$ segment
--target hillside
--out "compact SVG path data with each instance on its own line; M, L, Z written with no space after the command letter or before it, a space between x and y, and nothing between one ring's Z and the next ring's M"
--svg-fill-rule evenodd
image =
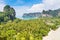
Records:
M2 22L6 22L10 20L14 21L13 20L17 17L15 17L16 14L14 9L8 5L6 5L3 10L3 12L0 12L0 24Z
M35 18L38 17L36 18L43 17L60 17L60 9L55 9L57 10L46 10L48 11L43 10L42 12L38 12L30 13L24 13L23 17L22 15L23 19Z
M32 18L36 18L41 16L41 13L40 12L36 12L34 13L27 13L23 14L22 18L23 17L24 19L28 18L26 19Z

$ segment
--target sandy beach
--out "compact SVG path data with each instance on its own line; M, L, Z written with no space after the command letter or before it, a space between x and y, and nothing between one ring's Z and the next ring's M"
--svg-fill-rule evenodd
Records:
M60 26L58 29L54 31L52 29L48 34L48 36L43 37L43 40L60 40Z

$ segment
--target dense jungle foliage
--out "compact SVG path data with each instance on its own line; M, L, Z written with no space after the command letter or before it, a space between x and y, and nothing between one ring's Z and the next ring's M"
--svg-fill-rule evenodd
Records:
M4 8L4 11L2 12L0 12L0 40L42 40L43 37L48 35L49 31L52 30L56 30L60 25L60 18L41 18L29 20L25 20L19 19L15 17L15 10L8 5L7 4Z

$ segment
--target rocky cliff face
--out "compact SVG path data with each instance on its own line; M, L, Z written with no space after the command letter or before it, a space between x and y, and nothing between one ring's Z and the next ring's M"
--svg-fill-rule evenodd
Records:
M25 13L23 16L24 20L26 17L26 19L30 18L34 18L43 17L60 17L60 9L55 9L57 10L50 10L46 11L44 10L40 13L41 12L29 13Z
M40 12L37 12L33 13L25 13L23 16L23 18L36 18L41 16L41 13Z

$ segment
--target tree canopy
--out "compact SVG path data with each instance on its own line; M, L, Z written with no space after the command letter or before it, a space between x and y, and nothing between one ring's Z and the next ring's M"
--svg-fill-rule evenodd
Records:
M8 5L6 5L3 10L5 11L1 12L0 13L0 22L4 21L13 20L15 19L15 14L16 16L15 9L11 7Z

